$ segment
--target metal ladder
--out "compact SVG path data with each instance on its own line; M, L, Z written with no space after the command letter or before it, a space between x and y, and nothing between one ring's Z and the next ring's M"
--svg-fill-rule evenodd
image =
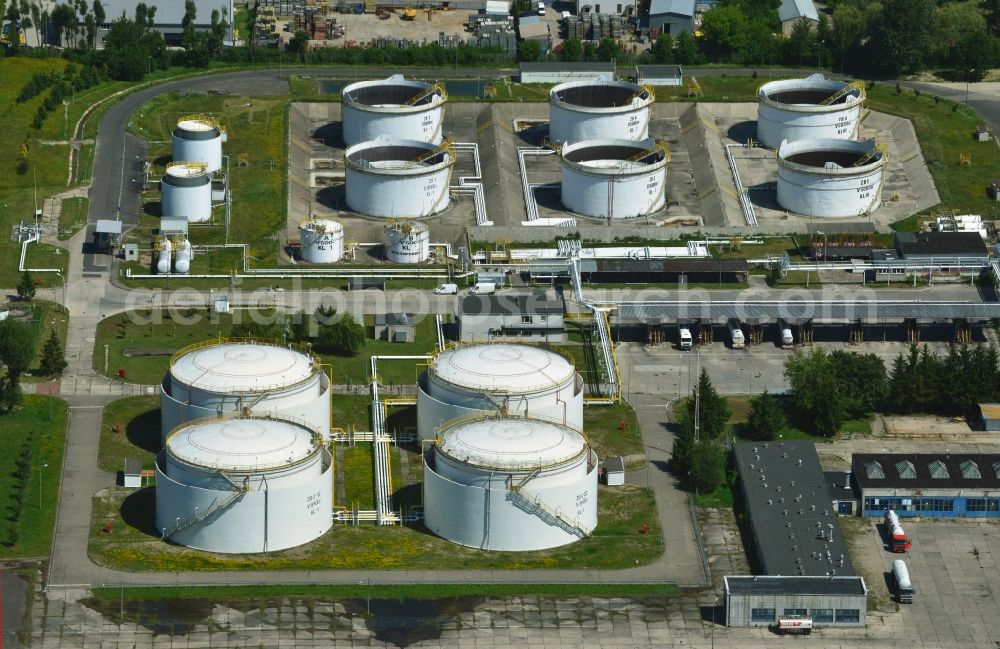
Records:
M568 519L557 509L553 509L542 501L539 496L529 497L522 489L509 489L511 502L528 514L534 514L547 523L560 528L583 539L592 535L592 530L583 527L575 520Z
M230 495L221 501L217 498L203 511L197 511L187 519L177 522L172 526L163 529L162 532L161 540L166 540L175 534L204 520L216 512L225 509L234 503L250 490L247 482L242 485L238 485L226 474L219 472L219 475L223 477L229 484L236 486L236 490Z

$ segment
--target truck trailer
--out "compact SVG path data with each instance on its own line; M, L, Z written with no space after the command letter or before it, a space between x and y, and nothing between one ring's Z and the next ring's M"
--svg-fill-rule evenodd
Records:
M889 548L892 553L906 553L912 546L912 540L908 538L900 523L899 517L894 510L888 510L885 515L884 523L889 541Z
M899 603L911 603L914 601L915 591L910 580L907 567L903 560L897 559L892 563L892 570L896 595Z

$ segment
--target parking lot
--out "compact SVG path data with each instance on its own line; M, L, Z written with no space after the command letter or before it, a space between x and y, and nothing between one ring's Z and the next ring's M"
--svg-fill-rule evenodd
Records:
M853 534L852 559L868 584L874 600L883 612L896 608L900 610L896 618L909 635L919 637L926 646L952 647L956 646L995 647L1000 639L1000 608L995 597L995 585L1000 582L1000 524L993 522L958 520L904 520L903 524L914 545L906 555L892 554L885 549L880 520L874 519L847 519L844 528L853 528L859 522L862 534ZM887 601L892 585L891 571L892 561L898 558L905 560L917 594L911 605L896 605Z

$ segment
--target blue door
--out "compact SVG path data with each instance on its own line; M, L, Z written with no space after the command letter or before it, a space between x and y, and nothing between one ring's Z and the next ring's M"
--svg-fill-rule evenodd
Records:
M838 501L838 514L848 515L852 515L853 503L850 501Z

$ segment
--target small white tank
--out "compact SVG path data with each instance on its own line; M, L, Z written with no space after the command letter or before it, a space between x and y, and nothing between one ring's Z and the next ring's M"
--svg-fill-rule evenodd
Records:
M206 164L208 172L213 172L222 168L222 145L227 139L227 134L217 122L210 116L196 115L182 117L178 122L172 134L172 142L173 160L199 162Z
M412 264L423 263L429 259L430 235L428 227L421 222L404 220L388 224L384 228L384 235L383 239L385 256L387 260L395 263Z
M334 220L322 219L315 219L304 222L299 225L300 247L300 255L302 260L309 263L318 263L322 264L339 262L343 258L344 244L344 230L342 224Z
M158 259L156 265L157 274L169 274L171 270L172 245L169 239L164 238L160 240Z
M206 222L210 220L212 201L211 177L205 164L200 162L177 162L169 164L164 175L161 179L161 216L186 218L190 222Z
M193 254L192 245L188 239L184 238L177 241L177 248L174 259L174 271L181 274L187 274L190 270L190 265Z

